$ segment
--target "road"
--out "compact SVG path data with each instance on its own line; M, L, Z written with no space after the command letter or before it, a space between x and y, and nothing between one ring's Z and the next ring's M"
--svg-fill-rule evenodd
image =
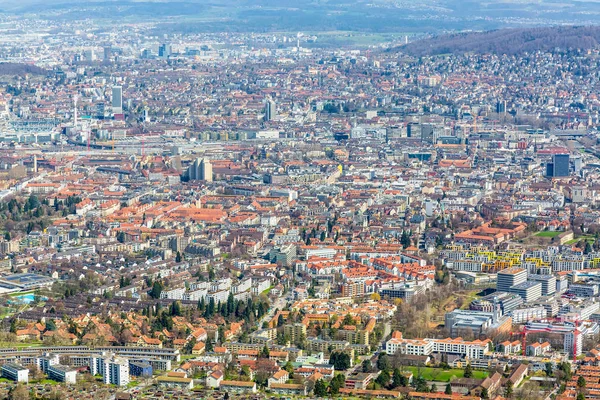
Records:
M261 329L264 322L271 320L275 314L275 310L283 310L287 304L290 299L289 295L285 295L285 296L277 298L271 305L268 312L258 321L258 328Z
M351 375L356 372L360 371L362 367L362 363L367 359L370 359L373 365L375 364L380 353L385 351L383 345L387 340L391 333L391 323L388 321L384 323L384 331L381 340L377 344L377 350L371 355L358 356L359 362L351 368L343 373L347 377Z

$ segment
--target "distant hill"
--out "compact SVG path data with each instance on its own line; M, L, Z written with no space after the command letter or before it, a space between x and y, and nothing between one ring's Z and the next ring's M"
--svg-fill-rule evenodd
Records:
M13 75L18 75L20 76L28 74L33 75L46 75L47 71L39 67L33 65L16 63L0 63L0 76Z
M28 18L32 16L54 22L87 20L102 21L101 25L152 21L157 30L153 34L212 32L292 32L318 33L338 31L380 33L406 35L439 33L464 30L483 31L505 28L519 28L540 26L597 25L600 12L600 1L593 0L384 0L44 0L0 0L0 14L15 15Z
M393 51L399 51L410 55L417 56L448 54L456 54L468 52L504 54L513 55L527 52L552 50L556 48L565 49L588 49L598 46L600 42L600 26L565 26L561 27L527 28L519 29L506 29L483 32L473 32L443 35L427 39L416 41L405 46L391 49Z

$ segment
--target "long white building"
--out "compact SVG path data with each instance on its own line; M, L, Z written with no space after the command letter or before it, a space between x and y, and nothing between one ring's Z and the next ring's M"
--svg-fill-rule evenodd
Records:
M472 359L479 359L490 353L490 346L491 342L489 339L485 340L466 341L460 338L453 339L449 338L445 339L404 339L401 332L396 331L392 333L392 338L386 342L386 353L392 355L397 353L409 355L429 355L433 353L452 354L457 354Z

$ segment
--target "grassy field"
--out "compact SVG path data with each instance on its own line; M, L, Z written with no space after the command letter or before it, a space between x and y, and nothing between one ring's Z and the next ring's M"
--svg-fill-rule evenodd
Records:
M462 378L465 372L461 369L456 369L444 370L440 368L419 367L404 367L413 373L414 377L417 377L419 373L428 381L448 382L452 379L457 378ZM485 371L473 370L473 378L480 379L485 379L489 374Z
M264 290L261 294L263 294L268 295L270 291L271 291L274 286L272 286Z
M590 235L584 235L580 236L575 238L575 239L565 242L566 245L572 245L577 243L582 240L584 240L591 244L593 244L595 241L595 237Z
M31 291L17 292L11 293L7 296L12 297L16 297L25 295L29 294L33 294L36 292L33 290L29 290Z
M549 238L553 238L561 234L563 232L555 231L543 231L535 234L535 236Z
M42 341L30 341L28 342L0 342L0 348L31 348L40 347L44 346Z
M30 383L35 383L45 385L47 384L52 385L57 385L58 383L58 382L53 380L47 379L43 379L38 381L32 380L30 380Z

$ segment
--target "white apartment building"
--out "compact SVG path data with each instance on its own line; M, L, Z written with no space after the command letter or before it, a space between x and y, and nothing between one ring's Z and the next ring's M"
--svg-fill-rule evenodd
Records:
M163 290L161 293L160 298L163 299L179 300L183 300L183 297L186 291L185 287L179 287L181 288L176 288L168 290Z
M526 308L520 309L516 309L512 311L511 316L513 323L517 324L526 322L530 320L537 319L542 319L547 317L547 310L543 307L539 306L537 307Z
M190 291L185 292L183 296L183 300L196 301L198 301L206 297L208 293L207 289L200 289L196 290Z
M472 359L477 359L482 358L490 352L490 345L491 341L487 340L482 341L478 340L472 341L465 341L459 338L455 339L404 339L401 332L396 332L392 333L392 338L386 342L386 353L392 355L397 353L409 355L428 355L436 353L459 354Z
M129 363L127 359L117 358L110 359L105 359L105 373L103 379L105 384L113 384L119 386L125 386L129 384Z

